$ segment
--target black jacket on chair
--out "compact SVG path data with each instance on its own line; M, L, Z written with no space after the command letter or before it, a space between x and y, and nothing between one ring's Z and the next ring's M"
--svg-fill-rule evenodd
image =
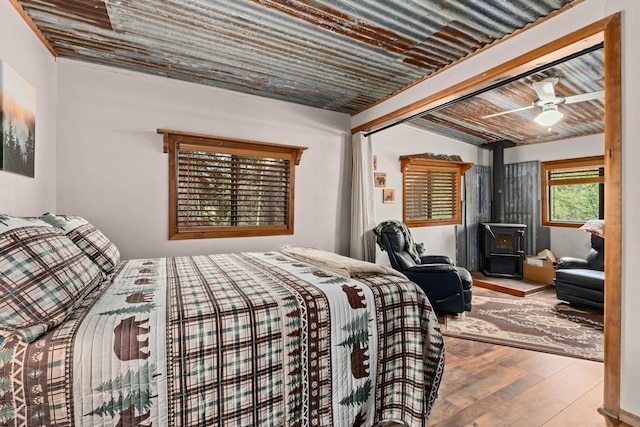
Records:
M471 310L471 294L472 279L470 273L464 268L455 266L449 257L438 255L426 255L421 245L416 245L416 250L421 261L419 265L407 250L407 242L401 229L392 223L383 227L380 231L380 239L384 250L388 253L391 265L396 270L401 272L423 289L437 313L460 313Z
M604 239L592 233L591 238L591 249L586 259L575 258L571 257L562 257L558 262L555 281L557 298L578 306L588 307L603 310L604 304Z

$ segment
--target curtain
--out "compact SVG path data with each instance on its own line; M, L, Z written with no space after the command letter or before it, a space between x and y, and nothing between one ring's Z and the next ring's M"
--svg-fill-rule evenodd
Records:
M351 215L350 256L357 259L371 262L375 262L375 241L372 230L375 226L374 210L373 157L371 141L360 132L352 135L352 180Z

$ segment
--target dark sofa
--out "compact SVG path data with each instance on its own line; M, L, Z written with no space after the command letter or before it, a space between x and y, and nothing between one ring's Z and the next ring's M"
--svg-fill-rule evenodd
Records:
M563 257L558 261L555 282L557 298L568 302L574 305L604 310L604 239L597 235L591 234L591 249L586 259L570 257Z

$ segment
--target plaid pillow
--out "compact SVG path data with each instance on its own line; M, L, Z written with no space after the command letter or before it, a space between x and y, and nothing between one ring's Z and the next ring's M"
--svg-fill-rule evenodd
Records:
M0 335L7 337L16 335L26 342L31 342L52 328L58 325L81 303L85 296L99 284L103 277L99 268L67 237L54 227L36 219L15 218L0 214Z
M40 218L55 227L59 228L90 258L107 274L112 273L120 258L120 254L117 248L103 233L90 223L83 218L78 216L65 216L46 213Z

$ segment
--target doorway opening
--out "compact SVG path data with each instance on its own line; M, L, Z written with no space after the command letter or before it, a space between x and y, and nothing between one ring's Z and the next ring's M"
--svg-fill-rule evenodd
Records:
M621 306L622 165L621 150L622 119L621 88L621 47L620 14L615 14L574 32L476 76L391 113L352 129L352 132L371 132L401 121L407 117L422 113L485 87L498 83L532 68L579 51L588 46L604 43L604 90L607 99L604 112L605 168L605 216L607 223L605 234L605 271L607 271L605 301L605 336L604 387L602 413L617 418L620 412Z

